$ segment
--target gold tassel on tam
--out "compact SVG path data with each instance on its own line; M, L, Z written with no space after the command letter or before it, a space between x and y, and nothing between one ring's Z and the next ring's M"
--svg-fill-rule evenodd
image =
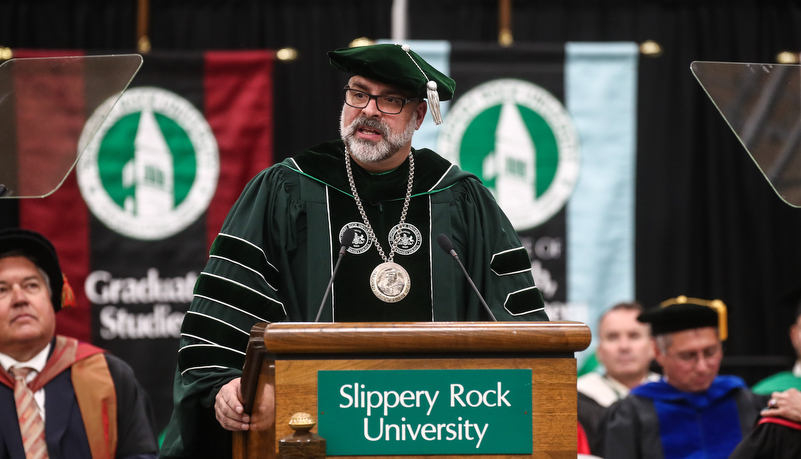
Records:
M717 311L719 319L719 323L718 327L721 341L725 341L728 335L727 324L727 309L725 305L722 300L716 299L710 302L709 306Z

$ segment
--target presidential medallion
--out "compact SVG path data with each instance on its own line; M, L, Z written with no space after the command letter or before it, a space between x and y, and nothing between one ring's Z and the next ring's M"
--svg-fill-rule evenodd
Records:
M410 277L406 270L401 266L393 262L386 262L377 266L370 275L370 285L372 290L376 297L385 302L390 303L394 303L399 301L406 297L410 289Z
M414 173L414 155L410 152L408 156L409 167L407 187L400 219L395 231L390 233L390 245L389 256L385 255L376 235L371 226L357 191L350 162L351 156L346 146L345 167L350 188L366 229L368 237L374 244L379 255L384 262L376 267L370 275L370 286L377 298L388 303L395 303L405 298L410 289L410 276L404 268L393 262L393 258L398 249L400 241L403 240L405 244L414 246L414 238L408 235L402 234L402 230L411 225L406 225L405 222L412 193ZM422 239L415 234L417 241Z

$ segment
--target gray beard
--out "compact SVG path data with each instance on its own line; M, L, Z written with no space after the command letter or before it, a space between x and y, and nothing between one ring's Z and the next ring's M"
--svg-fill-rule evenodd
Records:
M344 106L340 121L340 134L342 139L351 155L357 160L366 163L377 163L389 159L402 148L410 142L416 129L417 119L416 111L410 119L404 131L400 133L393 133L385 122L361 116L353 120L350 125L344 125ZM357 130L362 127L367 127L379 131L382 135L382 140L375 142L355 136Z

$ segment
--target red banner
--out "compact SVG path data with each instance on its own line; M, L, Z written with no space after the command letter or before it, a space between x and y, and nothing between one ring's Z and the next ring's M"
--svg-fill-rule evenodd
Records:
M181 321L191 299L194 280L205 264L209 246L244 185L260 170L272 164L272 76L274 52L267 51L220 51L201 53L155 53L144 56L142 68L87 147L77 165L59 190L45 198L20 200L19 225L39 232L54 241L63 270L75 291L78 307L58 313L58 332L100 345L129 362L152 399L159 429L166 425L172 408L172 383ZM21 121L16 131L20 174L37 173L36 154L66 144L74 145L97 113L86 113L83 102L87 83L78 74L48 82L20 78L14 82L18 120L37 115L42 109L32 95L44 88L69 94L70 116L56 117L46 138L29 135ZM17 58L84 54L70 51L16 51Z

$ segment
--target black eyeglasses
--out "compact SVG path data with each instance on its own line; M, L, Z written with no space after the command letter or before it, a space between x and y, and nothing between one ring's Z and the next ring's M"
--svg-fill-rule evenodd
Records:
M716 345L710 346L699 351L692 351L680 352L674 355L667 353L665 354L667 355L689 365L696 365L702 358L707 362L722 356L722 345L718 344Z
M345 103L352 107L361 109L367 107L372 99L375 99L378 110L383 113L393 115L401 112L406 103L416 100L416 98L408 98L406 99L395 96L373 95L356 89L352 89L347 86L345 88Z

